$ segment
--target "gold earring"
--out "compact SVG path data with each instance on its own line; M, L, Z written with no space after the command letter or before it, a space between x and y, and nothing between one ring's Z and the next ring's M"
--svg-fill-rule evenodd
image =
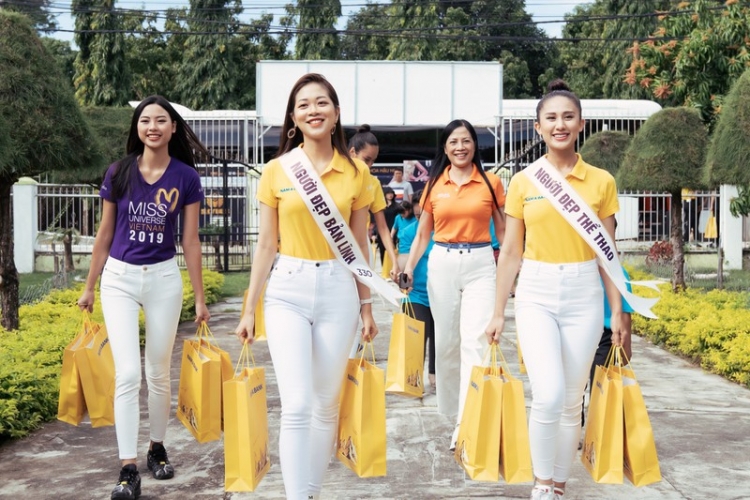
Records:
M296 133L296 127L289 130L288 129L287 135L288 139L292 139L295 137Z
M331 131L331 135L333 136L334 135L336 130L336 127L335 124Z

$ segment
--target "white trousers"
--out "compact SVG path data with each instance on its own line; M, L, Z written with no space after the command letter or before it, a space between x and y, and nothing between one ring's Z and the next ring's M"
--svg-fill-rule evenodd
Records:
M151 265L132 265L109 257L103 270L100 287L102 307L115 365L115 423L120 459L133 459L137 457L137 442L140 419L139 394L141 386L141 353L139 335L139 310L143 307L146 324L145 357L145 371L148 389L148 404L150 431L150 440L158 442L164 441L171 405L171 387L170 372L171 358L182 305L183 283L177 263L174 259Z
M328 466L336 436L340 394L354 331L357 327L359 312L359 301L353 274L336 260L312 261L279 256L273 266L266 290L264 306L268 345L272 360L281 400L281 418L279 444L280 462L287 500L305 499L320 492L325 472Z
M491 246L461 250L435 245L431 251L428 262L428 277L427 288L435 331L435 363L438 412L456 418L460 423L472 367L481 364L488 346L485 334L485 330L493 314L496 292L496 267Z
M551 264L524 259L520 273L515 298L515 319L522 352L531 385L532 397L529 425L532 462L535 475L538 479L565 482L569 479L572 462L575 457L581 430L581 401L594 357L603 328L603 290L596 261L567 264Z

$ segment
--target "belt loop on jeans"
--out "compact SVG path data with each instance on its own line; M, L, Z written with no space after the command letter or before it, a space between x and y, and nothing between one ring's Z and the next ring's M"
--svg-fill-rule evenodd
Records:
M449 251L454 249L471 251L471 249L482 248L491 246L491 242L480 242L476 243L464 242L435 242L434 244L441 247L447 248Z

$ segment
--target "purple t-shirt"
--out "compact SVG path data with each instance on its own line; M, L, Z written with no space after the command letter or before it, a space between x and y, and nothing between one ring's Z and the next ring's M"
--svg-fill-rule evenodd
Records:
M110 252L111 257L133 265L152 264L172 259L176 252L174 237L174 229L177 218L183 207L202 200L204 196L199 174L195 169L176 159L172 158L162 177L153 184L148 184L137 171L137 180L131 188L130 193L118 200L112 199L112 178L115 168L114 164L108 168L100 191L101 198L117 204L116 222Z

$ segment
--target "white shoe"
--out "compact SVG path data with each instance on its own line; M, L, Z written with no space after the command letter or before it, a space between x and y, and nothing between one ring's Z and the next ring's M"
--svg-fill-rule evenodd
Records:
M554 495L553 500L564 500L564 490L560 488L556 487L555 487L553 491L554 491Z
M552 485L546 485L538 484L533 487L530 497L530 500L556 500L555 494Z

